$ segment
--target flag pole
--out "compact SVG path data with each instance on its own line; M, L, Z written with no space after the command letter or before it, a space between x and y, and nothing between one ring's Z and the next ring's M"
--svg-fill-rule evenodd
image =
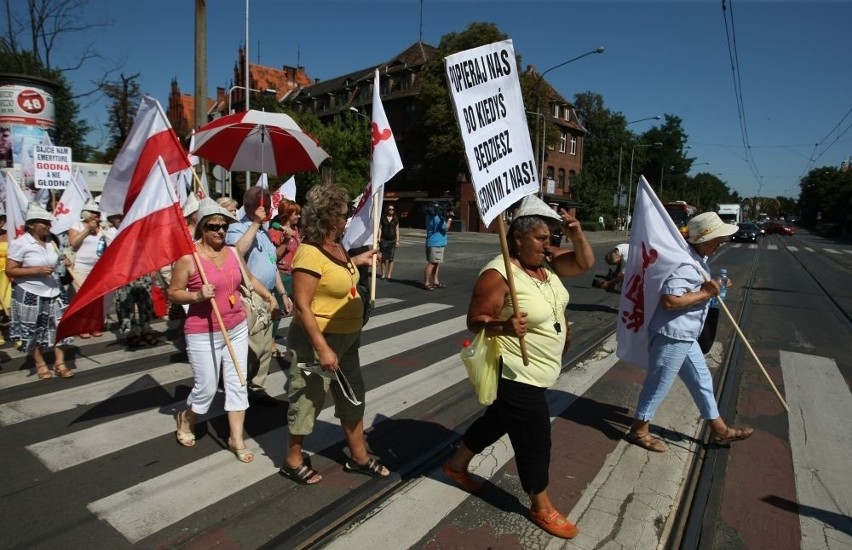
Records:
M378 199L378 193L373 193L372 198L373 231L372 246L373 251L378 248L378 228L379 224ZM376 295L376 283L377 259L375 253L371 258L372 265L371 272L371 278L370 295L371 307L375 307Z
M720 306L725 313L748 350L759 367L766 380L786 411L789 413L789 407L770 377L769 377L768 373L760 360L733 317L723 300L719 299L718 302Z
M215 298L209 300L216 319L232 360L240 382L241 386L246 386L246 380L241 370L238 358L223 322L219 308ZM202 265L196 248L192 254L201 279L204 285L209 284L207 277Z
M503 257L506 275L506 279L509 287L511 300L513 305L513 316L519 319L521 315L519 307L515 288L513 272L508 248L504 218L505 213L501 213L498 217L498 231L500 238L501 251ZM524 366L529 365L529 360L525 341L522 335L519 339L520 347Z

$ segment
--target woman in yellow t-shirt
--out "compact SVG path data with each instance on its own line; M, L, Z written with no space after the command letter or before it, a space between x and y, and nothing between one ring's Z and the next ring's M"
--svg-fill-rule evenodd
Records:
M331 184L316 185L308 191L302 217L302 242L298 247L292 264L295 316L288 330L287 348L297 356L291 364L289 387L288 429L289 433L288 449L279 474L301 484L314 484L323 478L304 461L302 451L304 437L312 432L317 417L322 409L327 392L331 389L335 405L335 416L339 417L351 455L344 465L344 471L380 478L390 476L390 471L368 454L363 425L365 389L360 367L359 349L364 305L357 289L358 267L369 265L377 251L373 249L351 258L339 241L345 230L348 211L348 196L344 188ZM332 384L329 378L315 374L306 375L297 363L321 366L322 371L341 371L352 388L356 400L350 401L337 384Z
M579 530L556 509L548 494L551 439L550 415L545 394L546 389L554 384L561 371L563 354L569 342L565 310L569 298L567 290L558 277L578 276L589 270L594 263L594 254L578 222L563 209L559 215L534 195L523 198L506 235L520 316L514 317L504 261L500 256L484 267L475 284L468 311L467 324L469 330L476 333L485 330L487 336L496 337L500 345L501 370L496 399L466 432L457 451L443 466L444 473L468 492L476 493L483 487L469 475L468 468L473 457L507 433L513 446L521 485L531 502L529 516L534 523L553 536L572 539ZM554 256L550 250L551 227L560 226L573 243L573 250ZM528 351L528 365L523 364L518 337L523 337Z

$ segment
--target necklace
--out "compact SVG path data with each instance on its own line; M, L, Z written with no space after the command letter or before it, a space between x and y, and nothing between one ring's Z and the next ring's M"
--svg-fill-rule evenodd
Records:
M236 286L227 267L227 256L220 267L217 265L216 260L221 257L222 250L216 251L211 255L204 249L197 247L207 259L213 264L215 269L221 274L226 283L226 287L228 291L228 301L232 309L236 303L236 298L235 294Z
M342 266L349 273L351 284L349 292L352 298L356 297L357 292L355 275L357 271L352 263L350 258L340 243L336 242L330 244L326 241L323 245L323 248L336 259L346 265Z
M534 285L550 308L551 309L554 323L553 324L554 329L557 334L561 334L561 325L558 320L557 309L557 300L555 294L555 292L552 287L550 274L544 269L545 279L543 280L539 280L528 273L527 268L521 266L524 272L532 281ZM553 301L549 300L542 288L543 286L547 286L549 288ZM534 271L538 274L539 267Z

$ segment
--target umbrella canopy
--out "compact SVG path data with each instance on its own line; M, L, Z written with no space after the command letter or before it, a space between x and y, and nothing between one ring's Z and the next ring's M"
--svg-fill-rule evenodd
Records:
M285 114L250 110L219 118L199 128L195 135L194 150L190 152L232 171L250 171L276 174L317 170L321 163L330 156L316 142L312 137L303 132L293 119Z

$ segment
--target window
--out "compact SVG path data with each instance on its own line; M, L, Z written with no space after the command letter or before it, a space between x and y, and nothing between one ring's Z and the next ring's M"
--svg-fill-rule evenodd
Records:
M554 169L552 166L548 166L546 172L546 178L552 180L554 177Z
M577 140L576 136L572 135L570 138L570 154L572 155L576 155L577 153Z
M565 170L561 168L558 170L557 185L557 190L561 191L564 190L565 184Z
M566 106L564 110L564 120L566 121L570 121L570 109Z
M568 175L568 183L569 189L573 187L576 176L576 172L573 170L571 170Z
M559 116L560 110L560 106L557 104L553 104L553 117L558 118Z
M566 133L562 132L560 136L560 140L559 151L561 153L565 153L566 151L566 146L568 137Z

